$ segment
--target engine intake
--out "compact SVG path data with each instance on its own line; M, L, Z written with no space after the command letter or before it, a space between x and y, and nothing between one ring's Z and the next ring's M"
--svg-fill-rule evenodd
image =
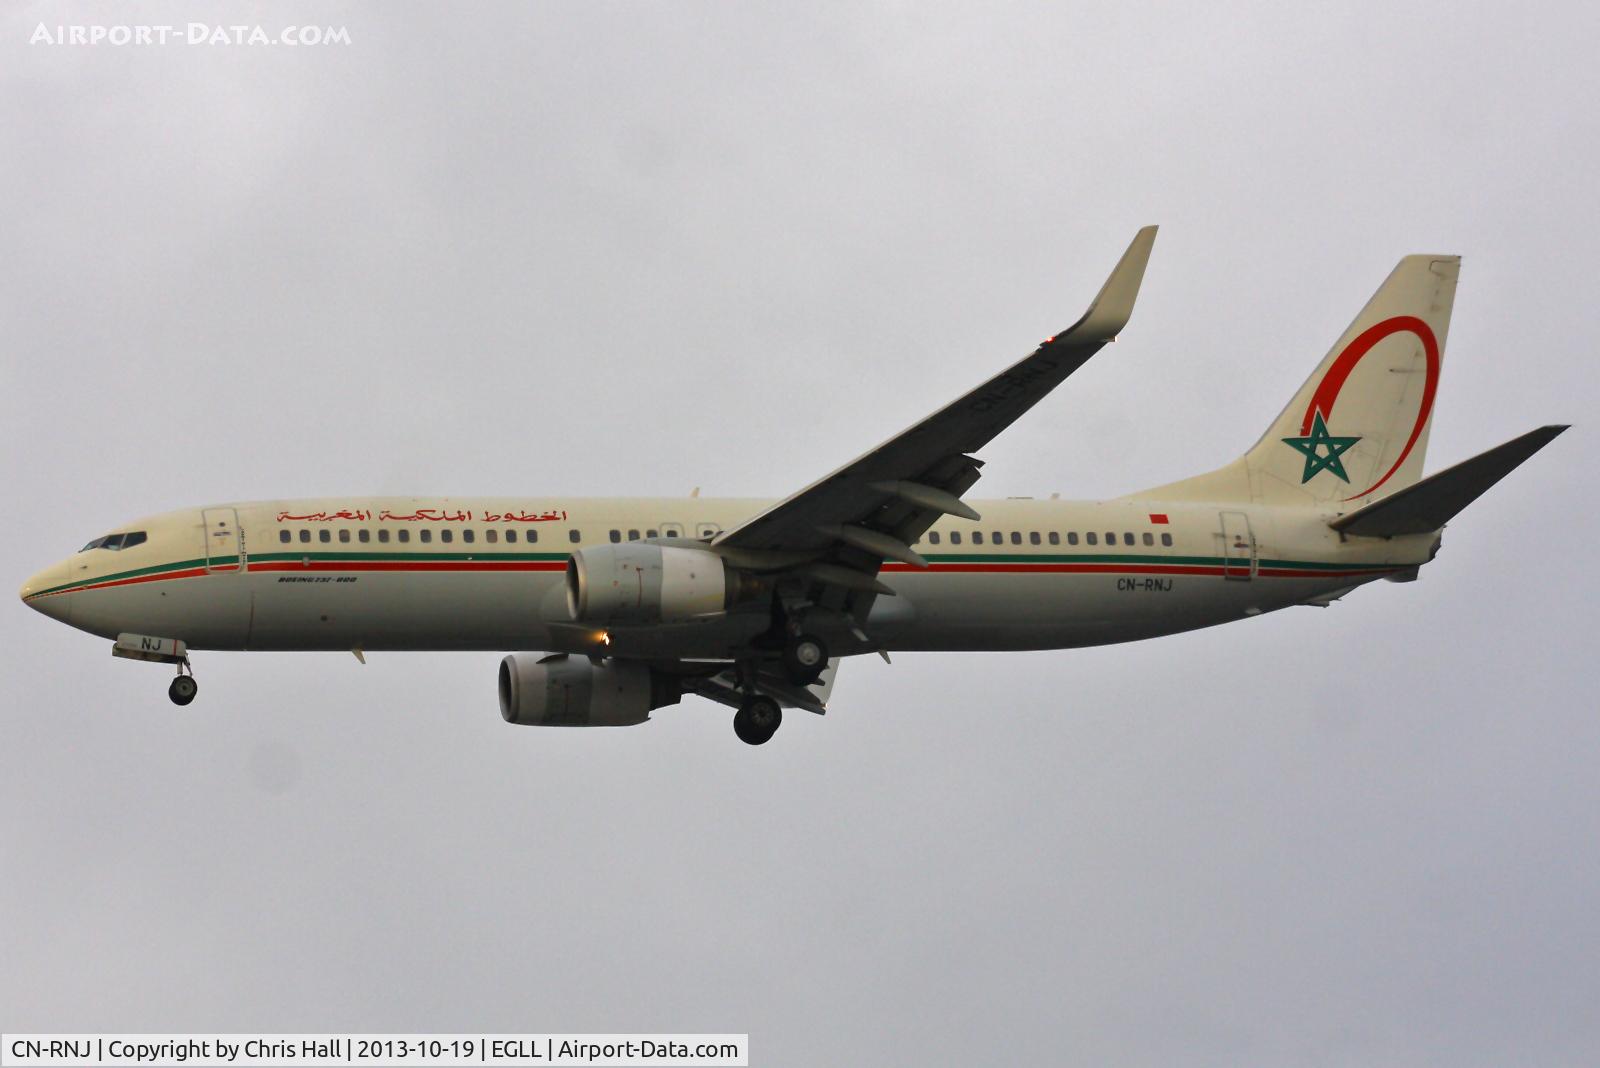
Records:
M592 623L650 623L677 622L719 613L731 608L742 585L741 578L717 554L703 550L634 542L581 548L573 553L566 568L568 610L574 620Z
M592 727L634 725L648 720L650 710L679 702L681 693L674 679L653 672L643 664L611 660L596 663L584 658L561 655L540 657L535 654L514 654L504 657L499 668L499 698L502 718L516 725Z

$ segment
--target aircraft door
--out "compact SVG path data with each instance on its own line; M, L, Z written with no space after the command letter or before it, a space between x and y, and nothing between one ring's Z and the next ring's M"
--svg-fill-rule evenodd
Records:
M1220 537L1222 542L1223 574L1225 579L1248 581L1254 577L1257 565L1256 546L1247 515L1243 512L1225 511L1220 513L1221 525Z
M205 540L204 549L207 572L243 571L246 560L242 534L239 529L236 511L232 508L205 509L202 513Z

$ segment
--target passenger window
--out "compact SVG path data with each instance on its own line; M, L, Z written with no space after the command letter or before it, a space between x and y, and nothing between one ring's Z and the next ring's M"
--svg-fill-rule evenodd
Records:
M1152 533L1148 532L1144 532L1142 536L1142 541L1145 546L1150 546L1154 545L1154 537Z
M1161 535L1161 543L1163 546L1170 547L1173 545L1173 539L1170 533L1163 532Z
M1077 532L1069 532L1067 535L1067 543L1070 545L1077 545L1079 540Z
M648 538L653 539L658 537L658 531L654 529L646 529L646 536Z
M1030 532L1029 537L1030 544L1035 545L1041 544L1041 539L1040 534L1036 531Z
M1013 545L1019 545L1022 543L1021 532L1013 531L1010 535L1010 540Z
M972 543L975 545L980 545L984 543L984 536L982 531L974 531L972 534Z
M331 532L325 528L318 531L318 540L322 543L331 543Z
M961 544L962 539L960 531L952 531L950 535L950 544L957 545Z
M279 539L281 543L289 543L291 540L291 534L289 530L285 529L281 529L279 532Z
M1060 536L1058 531L1050 531L1048 534L1048 541L1050 545L1056 546L1060 544Z
M630 529L628 532L628 541L637 541L640 537L640 532L636 529Z
M992 538L992 543L996 545L1001 545L1004 543L1003 534L1000 530L991 532Z
M531 529L526 532L525 541L530 544L538 542L538 531L535 529ZM515 540L515 531L508 532L508 540ZM577 540L575 536L573 540Z
M939 532L935 531L930 531L927 536L929 544L937 545L940 544L941 536Z
M1124 544L1130 546L1135 545L1135 538L1133 532L1124 532Z
M473 543L475 540L475 531L471 528L462 530L462 539L464 543Z
M508 529L505 533L505 541L508 543L516 543L518 539L517 531L514 529Z
M387 544L390 540L390 531L387 529L379 529L378 534L378 542Z
M1109 546L1115 546L1117 543L1116 533L1112 532L1107 532L1105 536L1105 544Z
M449 543L453 541L454 533L451 529L446 528L440 531L440 540L444 543Z
M371 530L363 528L358 531L358 540L364 544L369 543L371 539Z
M569 541L574 544L579 543L581 539L581 535L579 529L572 529L569 533Z
M1097 533L1091 531L1086 533L1085 537L1087 545L1098 545Z
M402 528L397 533L397 540L401 543L409 543L411 530Z
M307 529L301 529L299 532L299 540L303 543L307 543L311 541L311 532Z
M486 542L490 544L494 544L498 542L498 531L495 529L488 529L486 532Z
M613 543L619 543L622 539L620 530L616 529L609 530L609 540Z
M338 533L338 540L342 543L348 544L351 539L351 534L349 528L341 528Z
M423 543L430 543L432 539L432 530L425 528L419 531L419 540Z

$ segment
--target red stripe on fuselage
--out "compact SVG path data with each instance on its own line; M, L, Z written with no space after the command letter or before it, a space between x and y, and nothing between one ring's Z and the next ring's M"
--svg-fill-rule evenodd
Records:
M171 579L198 577L208 573L203 567L178 571L133 577L103 582L92 582L88 584L37 595L39 598L150 582Z
M936 573L993 574L1154 574L1208 576L1217 577L1244 570L1243 563L1226 569L1219 565L1181 565L1094 563L935 563L924 569L901 563L886 563L881 570L888 573L932 572ZM565 561L312 561L268 561L250 564L247 572L435 572L564 572ZM209 573L204 567L98 582L40 594L38 598L167 580L201 577ZM1398 569L1393 566L1379 566L1369 569L1334 572L1306 569L1259 567L1259 577L1308 578L1363 577L1386 574Z
M1013 574L1036 573L1151 574L1219 576L1235 575L1248 570L1248 562L1243 561L1225 568L1219 565L1183 565L1092 563L975 563L931 564L925 569L902 563L884 564L883 572L912 573L919 571L965 573L1000 573ZM1370 569L1334 572L1304 569L1260 567L1257 574L1264 577L1323 578L1378 575L1394 571L1395 567L1381 566Z
M565 571L565 561L326 561L273 561L251 564L249 572L320 571L372 571L383 572L408 571L431 572L466 571Z

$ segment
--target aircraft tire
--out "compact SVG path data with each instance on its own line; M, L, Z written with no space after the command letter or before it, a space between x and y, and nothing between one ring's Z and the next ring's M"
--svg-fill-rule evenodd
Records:
M181 706L186 706L194 700L197 693L197 684L192 676L180 675L173 679L168 691L170 700L175 704Z
M827 666L829 658L828 648L820 639L808 634L801 634L789 642L783 653L783 664L786 674L794 684L804 686L816 682Z
M770 740L782 722L782 710L773 699L765 696L758 696L746 700L734 717L734 728L737 738L749 745L760 745Z

